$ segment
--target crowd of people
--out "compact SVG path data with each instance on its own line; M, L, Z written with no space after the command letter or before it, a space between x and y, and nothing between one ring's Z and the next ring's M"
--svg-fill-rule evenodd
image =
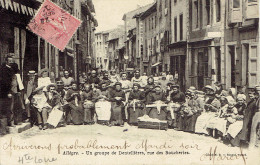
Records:
M98 73L93 69L90 74L82 73L79 78L79 83L69 76L69 71L64 71L63 76L53 82L48 76L48 69L44 69L39 72L37 77L35 71L29 71L28 76L28 80L23 87L21 83L19 72L12 62L12 58L7 58L6 64L1 69L1 94L0 105L1 109L0 114L2 119L7 117L9 126L19 125L22 122L30 121L33 124L38 125L39 129L44 130L50 128L69 125L91 125L96 123L109 126L138 125L138 119L143 116L160 121L167 121L169 128L187 132L207 135L218 139L229 145L236 146L259 146L260 136L260 86L257 86L253 89L248 89L248 92L237 92L235 88L231 88L227 90L222 90L222 84L216 82L213 86L207 85L201 91L192 86L188 88L185 92L181 91L177 81L173 76L162 73L161 76L149 77L145 74L141 77L139 69L134 72L134 77L128 80L128 74L124 72L117 75L115 71ZM48 121L51 115L56 110L62 113L55 113L55 117L59 119L57 125L51 125Z

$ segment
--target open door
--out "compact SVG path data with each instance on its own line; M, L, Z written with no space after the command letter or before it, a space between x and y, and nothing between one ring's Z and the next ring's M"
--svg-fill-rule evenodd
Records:
M248 63L248 86L251 87L255 87L259 82L260 81L259 76L260 73L256 72L258 71L258 62L257 60L258 56L257 52L258 54L258 44L256 43L250 43L249 46Z

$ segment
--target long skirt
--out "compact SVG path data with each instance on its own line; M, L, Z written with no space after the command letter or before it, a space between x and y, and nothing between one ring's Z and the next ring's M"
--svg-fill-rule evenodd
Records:
M84 123L90 124L94 122L94 106L93 102L90 101L86 101L83 106L84 108Z
M183 130L184 130L184 115L183 115L179 112L175 112L175 123L176 129L180 131Z
M207 127L208 121L214 117L215 117L215 113L210 112L206 112L206 113L201 114L197 119L195 126L195 133L201 133L209 135L207 134L209 134L207 130Z
M198 114L194 114L191 116L184 116L183 121L184 129L183 127L184 131L191 132L195 132L195 126L197 119L199 115Z
M131 124L137 124L138 122L138 117L140 117L144 115L144 108L142 107L135 107L135 109L131 106L129 107L128 108L128 123Z
M234 123L229 125L228 129L226 134L228 134L233 138L234 138L239 134L242 129L243 125L243 121L238 121L234 122Z
M153 118L161 120L167 120L167 112L166 108L161 108L160 114L157 109L158 108L149 108L147 112L149 113L147 113L150 118Z
M97 117L97 123L100 124L105 124L109 123L109 122L111 118L111 102L105 101L99 101L95 103L95 110Z
M218 131L225 135L227 130L227 120L224 118L223 118L216 117L212 118L209 122L207 126L207 128L219 130Z
M250 148L259 147L260 145L260 137L259 132L257 134L257 131L259 131L258 129L260 121L260 112L257 112L254 116L252 122L250 137L250 141L249 146Z
M23 113L25 108L22 102L21 101L21 96L17 95L19 94L14 94L12 100L11 109L12 115L11 115L15 125L22 122L23 120Z
M123 121L125 117L124 116L125 113L124 114L124 110L125 112L123 104L121 103L119 104L115 102L113 102L112 105L112 110L111 119L111 123L114 125L123 125L124 121Z
M73 105L75 104L70 104L71 111L72 123L76 125L84 124L83 123L84 115L84 111L82 106L81 105L77 106Z

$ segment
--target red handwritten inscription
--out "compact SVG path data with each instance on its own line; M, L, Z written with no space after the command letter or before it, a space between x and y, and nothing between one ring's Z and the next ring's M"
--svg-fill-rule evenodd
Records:
M32 19L28 25L29 29L33 32L41 37L62 51L64 50L67 44L80 25L81 21L68 13L55 4L53 3L49 0L45 0L43 4L41 6L34 18Z

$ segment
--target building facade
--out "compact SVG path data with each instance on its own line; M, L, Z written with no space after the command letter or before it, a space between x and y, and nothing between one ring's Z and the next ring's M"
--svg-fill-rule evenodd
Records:
M28 78L26 73L30 70L34 70L37 72L42 69L45 68L49 69L49 75L53 82L60 77L60 73L66 69L70 71L75 79L78 80L78 73L90 69L87 67L88 59L92 59L94 49L92 43L94 40L93 32L97 23L92 13L95 11L94 6L91 0L81 0L77 1L61 0L52 1L68 12L78 18L82 20L82 23L75 35L74 34L63 53L50 44L36 35L26 29L27 25L39 8L42 2L41 0L31 0L27 1L23 0L15 1L17 0L2 0L0 3L0 14L1 20L0 37L1 35L0 44L0 62L3 63L5 55L11 53L15 55L15 61L18 65L24 79Z
M105 31L107 32L101 32L95 33L95 39L96 55L96 67L104 70L108 70L109 62L108 57L109 57L107 53L108 53L108 45L109 31Z

